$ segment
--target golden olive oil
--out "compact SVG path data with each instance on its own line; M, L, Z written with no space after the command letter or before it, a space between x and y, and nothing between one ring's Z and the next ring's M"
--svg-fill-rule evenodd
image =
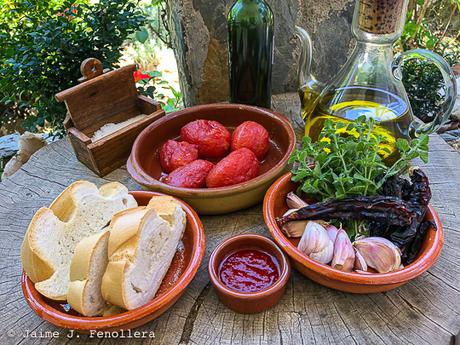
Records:
M325 120L329 119L336 123L342 122L346 124L356 119L361 116L374 119L379 124L374 127L374 133L382 136L386 138L387 143L381 146L387 149L379 151L386 161L393 161L396 156L396 152L395 143L398 138L409 138L408 131L411 120L410 110L407 103L399 97L389 92L373 88L359 87L354 86L332 90L321 97L318 104L318 97L312 102L302 102L302 115L306 121L305 130L305 134L316 141L324 125ZM316 98L308 94L305 100Z
M310 89L309 87L306 87L300 90L299 91L299 96L301 103L301 115L303 120L305 120L308 116L314 109L318 100L319 100L319 93Z

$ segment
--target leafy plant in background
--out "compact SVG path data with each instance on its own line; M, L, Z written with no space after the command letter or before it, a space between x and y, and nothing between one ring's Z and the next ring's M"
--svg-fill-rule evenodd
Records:
M403 67L403 83L407 92L414 114L420 119L425 122L429 122L441 111L440 106L444 98L443 94L445 89L443 78L438 68L431 63L424 61L410 60L412 61L407 61Z
M447 50L451 50L458 49L460 45L458 39L460 36L458 14L460 7L460 0L410 0L405 26L401 41L399 43L404 50L422 47L442 53Z
M160 71L156 70L157 53L159 49L167 48L172 50L172 44L170 34L167 25L166 0L144 0L141 3L143 13L146 18L146 24L135 33L136 40L132 43L136 52L134 59L136 63L148 72L143 73L139 70L138 88L139 92L144 95L153 98L159 102L166 113L180 109L183 105L183 99L181 91L176 89L164 77Z
M172 93L174 97L169 97L164 105L163 109L167 112L171 112L182 108L183 106L183 96L181 91L174 88L175 87L169 86L168 88Z
M76 3L69 1L60 1L22 0L18 1L6 0L0 10L0 40L3 46L0 50L0 102L9 107L10 114L16 117L26 117L22 127L30 131L45 130L59 133L62 129L62 122L66 114L65 105L56 102L54 94L75 84L80 74L79 67L82 60L87 57L94 57L100 59L106 68L113 68L118 62L121 55L123 41L145 23L145 19L132 0L101 0L97 2L83 1Z
M460 0L411 0L404 30L401 38L395 45L395 51L403 51L416 48L422 48L431 50L442 56L452 65L459 63L460 55L460 23L458 19L460 10ZM425 122L431 121L436 114L441 111L440 107L445 91L442 75L436 67L431 63L419 60L411 60L403 65L403 82L409 97L415 115Z
M168 81L164 80L160 71L155 71L144 73L140 71L136 71L134 75L138 86L138 90L141 94L154 99L158 101L162 107L163 110L168 113L180 109L182 106L182 93L178 90L171 86ZM168 97L162 93L160 88L168 90L172 93L173 97Z
M139 32L138 37L139 41L142 41L142 38L146 38L149 31L155 39L155 45L163 45L173 50L173 46L170 33L168 27L168 17L166 0L151 0L150 3L144 6L144 13L148 19L146 25L145 30Z

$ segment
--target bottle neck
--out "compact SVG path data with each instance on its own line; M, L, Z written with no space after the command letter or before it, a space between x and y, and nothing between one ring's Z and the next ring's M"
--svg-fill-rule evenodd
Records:
M387 90L389 81L393 80L391 65L393 60L393 52L391 43L385 44L378 44L367 42L359 41L346 63L332 81L333 88L339 85L358 85L379 88Z
M357 41L356 47L351 55L351 59L359 57L359 62L366 63L377 64L381 66L386 65L392 62L394 55L392 42L381 43L377 43L365 41Z

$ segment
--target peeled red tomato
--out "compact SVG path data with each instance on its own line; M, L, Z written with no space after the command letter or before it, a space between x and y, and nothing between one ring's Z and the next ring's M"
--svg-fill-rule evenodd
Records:
M168 175L163 181L165 183L172 186L187 188L201 188L206 186L206 178L208 174L214 166L211 162L204 160L196 160L175 170Z
M192 162L198 158L198 148L196 145L185 142L178 142L173 140L169 140L164 143L160 151L160 163L162 168L164 172L169 173L187 164Z
M231 145L232 151L244 148L250 149L256 156L260 161L264 158L267 153L269 149L269 134L267 130L261 125L255 122L251 121L246 121L237 127L233 133L232 138Z
M198 146L199 154L199 158L220 158L225 156L229 150L230 146L231 136L230 132L220 123L216 121L204 120L195 120L182 127L180 132L182 140Z
M232 152L215 165L214 167L209 173L206 179L206 185L210 188L229 186L250 180L258 176L260 167L260 163L254 153L250 150L246 148L242 148Z

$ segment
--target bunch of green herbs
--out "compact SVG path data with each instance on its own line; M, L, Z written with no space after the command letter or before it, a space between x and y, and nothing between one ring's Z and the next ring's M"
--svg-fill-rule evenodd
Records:
M412 160L418 157L427 163L428 158L428 136L424 135L410 141L403 139L398 139L394 142L388 142L393 137L382 135L382 130L376 130L377 123L373 120L361 117L354 121L349 123L325 121L324 127L317 141L313 142L310 137L304 137L302 146L293 153L290 163L294 163L292 171L292 181L300 183L300 190L319 201L344 198L357 195L370 196L379 194L385 181L392 176L404 174L408 169ZM389 156L396 157L392 164L385 164L383 156ZM393 147L399 152L390 152Z

